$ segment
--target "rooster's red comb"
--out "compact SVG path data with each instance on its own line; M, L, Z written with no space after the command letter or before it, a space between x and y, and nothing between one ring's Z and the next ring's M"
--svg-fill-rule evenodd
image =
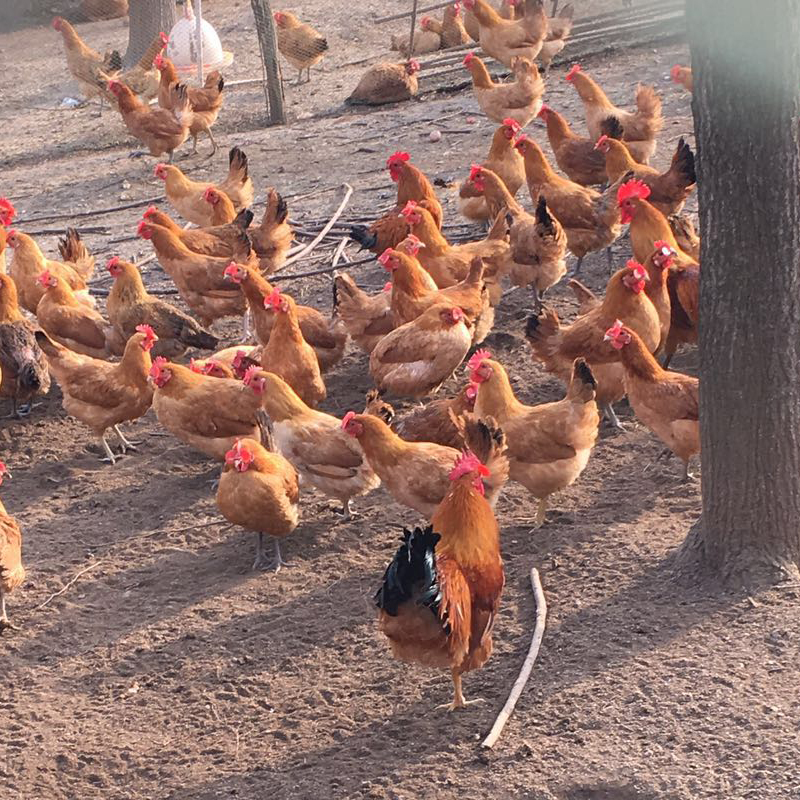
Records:
M485 360L493 358L491 352L485 349L482 349L475 352L469 360L467 364L469 370L473 371L478 369Z
M470 182L474 182L476 178L480 178L482 176L482 172L483 168L482 165L472 164L469 179Z
M634 179L625 183L619 188L617 197L619 204L629 199L640 199L645 200L650 196L651 192L650 188L640 180Z
M15 209L11 202L5 197L0 197L0 223L6 226L11 223L16 213Z
M581 71L581 66L578 64L574 64L568 72L566 76L566 80L571 82L576 74Z
M468 450L461 453L449 475L451 481L455 481L462 476L476 471L481 476L489 476L490 472L475 454Z
M387 167L399 166L401 164L410 160L410 156L409 153L402 151L397 151L387 159Z
M507 118L503 120L503 126L510 128L515 134L519 132L522 128L520 124L515 120L511 118Z
M356 416L356 412L350 411L345 414L342 420L341 427L342 429L346 429L349 422Z

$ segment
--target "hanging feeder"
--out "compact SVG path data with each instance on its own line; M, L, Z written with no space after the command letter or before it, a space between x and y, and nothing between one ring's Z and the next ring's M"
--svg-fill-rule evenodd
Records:
M194 75L197 71L197 24L191 0L184 0L184 15L175 24L170 32L166 52L167 56L174 64L177 72L182 75ZM203 18L201 23L202 37L203 72L227 67L231 65L234 57L232 52L224 51L219 37L213 26Z

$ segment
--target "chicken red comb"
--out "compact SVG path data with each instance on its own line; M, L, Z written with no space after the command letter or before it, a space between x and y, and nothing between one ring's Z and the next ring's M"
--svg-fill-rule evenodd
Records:
M115 89L120 87L121 85L119 81L112 79L108 81L107 86L108 90L113 92Z
M576 74L581 71L581 66L578 64L574 64L565 76L566 80L571 82Z
M238 274L238 265L233 261L223 270L223 276L234 276Z
M662 254L667 255L675 252L673 247L667 242L663 240L657 240L653 245L655 250L662 252Z
M0 461L0 477L3 477L8 471L6 464L2 461Z
M681 65L676 64L671 68L670 75L673 82L679 83L681 80L681 72L683 68Z
M202 368L202 373L205 375L210 375L212 371L221 367L221 363L218 361L212 359L208 359L203 363Z
M514 147L521 152L522 147L528 142L529 138L526 134L521 134L514 143Z
M162 356L158 356L153 360L151 368L149 371L149 376L155 378L159 377L162 369L167 362L166 358Z
M540 117L544 118L549 113L554 110L546 104L542 104L542 105L536 117Z
M153 329L150 325L142 324L135 327L136 332L143 333L147 339L153 341L157 341L158 338Z
M459 457L449 475L451 481L454 481L465 475L476 472L481 476L489 476L491 471L481 462L475 454L470 451L465 451Z
M460 0L456 0L453 5L453 8L456 16L459 16L461 11L461 5Z
M626 264L626 267L632 269L633 277L637 280L649 280L649 275L642 264L633 259L629 259Z
M409 200L401 211L401 215L406 217L412 213L416 210L418 205L416 201L412 200Z
M651 192L649 187L640 180L634 179L625 183L619 188L617 198L619 204L629 199L647 199Z
M154 59L153 64L155 68L159 70L163 68L165 64L165 60L160 52L158 53Z
M463 65L467 67L471 64L472 61L476 58L475 53L471 51L466 54L463 60Z
M478 390L478 386L474 383L470 383L467 387L465 392L467 399L474 400L477 396Z
M510 128L516 134L522 130L522 126L515 120L511 118L507 118L503 120L503 126Z
M121 259L117 256L109 258L106 264L106 269L110 271L113 267L117 266L120 260Z
M595 150L598 150L602 144L609 140L609 139L608 135L604 134L599 137L594 147Z
M213 198L217 197L217 192L215 188L209 185L203 193L203 199L210 203Z
M276 286L270 294L264 298L264 307L267 308L271 307L276 310L280 308L282 296L280 291Z
M202 374L203 370L203 363L201 360L197 360L193 358L190 359L189 369L193 372L200 374Z
M386 268L388 268L388 264L390 260L394 254L394 250L391 248L387 248L377 259L380 264Z
M236 353L232 361L232 366L236 369L240 369L243 360L249 356L246 351L239 349Z
M243 381L245 385L250 386L256 372L261 371L261 366L253 364L246 369L243 377Z
M472 164L471 169L469 177L469 181L472 182L481 177L483 168L482 165Z
M421 70L421 65L419 61L415 59L410 59L407 63L408 68L411 70L412 74ZM409 159L404 159L407 160Z
M169 41L169 37L166 33L162 31L162 32L158 33L162 43L162 49L168 45Z
M352 411L348 411L345 415L342 420L341 427L343 430L346 429L349 423L356 415L356 413Z
M621 333L624 326L621 320L617 319L614 323L613 326L608 329L605 334L605 337L610 338L615 338Z
M137 228L137 236L141 236L148 224L149 223L145 220L143 219L138 223Z
M425 246L415 234L409 233L398 245L397 249L401 250L412 256L417 256L419 250Z
M43 286L48 286L51 276L50 270L45 270L39 274L36 280Z
M384 292L388 292L392 291L392 287L393 285L391 281L389 281L384 285L383 290Z
M401 164L410 160L410 156L409 153L402 151L397 151L387 159L387 167L399 166Z
M471 371L478 369L485 360L493 358L491 352L485 349L482 349L475 352L469 360L467 364L468 369Z
M421 18L420 22L420 26L423 28L427 28L431 21L430 17L426 15Z
M158 212L158 210L155 206L151 205L144 211L142 215L143 219L147 219L151 216Z
M16 214L16 210L10 201L5 197L0 197L0 223L5 226L7 226L12 222L14 217Z
M155 177L161 177L161 172L167 168L167 164L160 162L155 165L153 173Z

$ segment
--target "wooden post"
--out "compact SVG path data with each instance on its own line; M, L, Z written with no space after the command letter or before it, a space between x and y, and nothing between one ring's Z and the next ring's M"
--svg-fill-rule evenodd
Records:
M282 79L278 57L277 43L274 23L269 0L251 0L255 20L265 77L265 94L269 120L270 124L285 124L286 120L285 115Z
M411 27L409 41L408 58L411 59L414 53L415 27L416 27L417 12L418 0L414 0L411 15Z
M202 0L195 0L196 4L196 32L197 72L198 82L200 86L204 86L204 59L203 44L202 21Z

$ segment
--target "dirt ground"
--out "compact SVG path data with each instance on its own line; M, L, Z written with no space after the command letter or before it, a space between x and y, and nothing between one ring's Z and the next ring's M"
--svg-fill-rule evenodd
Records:
M529 534L532 503L521 486L510 485L498 505L507 582L490 663L465 679L465 692L486 702L454 716L432 708L450 699L449 676L396 663L377 634L371 598L403 526L419 521L380 490L357 502L360 520L339 524L323 496L305 492L301 525L283 549L295 566L276 575L251 572L254 537L223 522L209 486L219 469L160 430L153 413L128 428L144 445L113 468L103 464L87 430L64 414L56 388L27 420L0 422L0 455L14 474L2 487L3 500L22 525L28 582L9 599L9 612L23 630L0 638L0 782L3 798L189 800L283 798L634 800L721 798L800 798L800 727L798 586L759 595L710 594L675 582L669 558L701 511L698 486L682 484L675 461L651 466L661 447L622 404L625 433L604 430L583 477L557 498L544 529ZM484 155L493 125L481 117L469 92L366 113L333 114L364 68L340 66L363 55L381 54L390 31L367 20L392 8L372 0L361 4L358 18L345 20L344 3L307 0L299 10L327 34L332 50L307 87L286 86L291 125L264 129L261 88L232 90L215 130L223 148L210 161L203 141L200 156L178 162L195 176L219 176L234 143L248 151L259 200L271 184L287 195L294 220L327 218L338 203L335 188L347 180L356 190L345 217L371 216L394 197L383 162L392 151L405 148L430 176L451 185ZM142 208L77 218L75 214L158 196L163 188L152 177L153 159L128 160L133 144L116 113L59 109L61 98L75 93L55 32L44 27L0 35L0 63L4 80L0 193L12 197L26 230L60 230L69 223L103 228L84 237L99 260L96 287L110 285L102 265L113 254L139 258L150 248L132 236ZM692 135L689 99L666 79L671 64L689 59L684 46L631 51L584 62L616 100L629 104L637 79L658 85L668 118L656 161L665 167L679 135ZM531 403L559 398L561 388L532 362L522 334L531 299L521 290L505 296L488 347L508 366L520 399ZM496 750L487 756L479 749L519 670L533 630L534 606L528 575L533 565L541 572L549 607L547 631L531 680ZM250 4L206 0L207 15L235 56L230 81L260 74ZM363 354L353 348L328 377L328 410L339 415L359 405L370 385ZM580 107L561 69L549 78L547 100L583 130ZM80 26L80 33L98 49L126 45L127 29L117 21ZM284 283L303 302L330 307L330 277ZM608 275L603 254L586 260L586 282L600 290ZM386 279L375 263L352 270L360 285L378 288ZM552 301L568 319L576 306L564 287L555 288ZM443 188L447 221L459 225L454 188ZM151 288L170 288L158 265L145 272ZM329 250L290 268L299 272L330 261ZM616 7L615 3L577 3L579 15ZM239 326L231 321L215 328L233 343ZM630 257L624 239L614 247L615 264ZM697 359L690 350L676 364L691 372ZM440 143L427 140L434 127L444 132ZM51 253L57 237L41 235ZM63 594L50 598L83 571Z

